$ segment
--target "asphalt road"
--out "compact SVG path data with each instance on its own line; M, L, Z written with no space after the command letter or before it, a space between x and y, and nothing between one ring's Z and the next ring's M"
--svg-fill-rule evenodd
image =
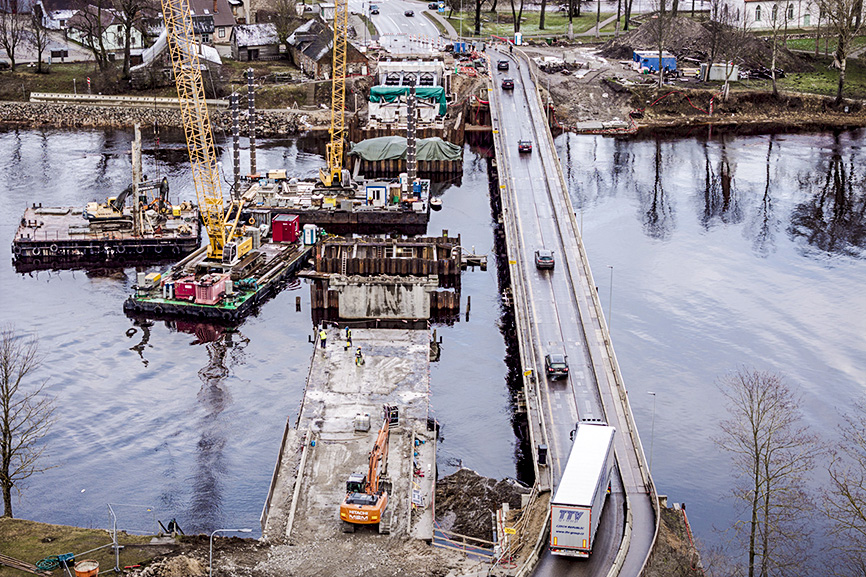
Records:
M591 557L587 561L544 554L534 574L542 576L606 576L619 550L625 523L625 491L629 493L635 530L621 575L637 575L649 549L654 531L654 517L629 436L625 432L626 416L612 393L611 383L603 367L599 366L601 338L588 341L581 323L587 323L589 335L595 335L594 309L587 306L587 282L575 280L581 277L576 236L566 222L568 208L550 160L556 158L545 134L543 115L536 101L530 73L508 54L490 51L494 88L497 92L500 110L494 113L506 150L497 152L507 158L509 184L515 192L522 267L530 309L538 374L543 375L543 358L548 352L564 352L568 357L570 372L568 379L554 382L540 377L541 406L547 426L552 484L556 486L567 461L570 445L569 433L578 419L603 419L618 429L615 447L620 474L615 476L595 540ZM543 271L534 268L534 251L539 248L553 249L557 261L555 270ZM517 140L533 140L532 154L517 152ZM501 90L501 80L507 77L515 79L514 91ZM496 71L496 60L508 60L509 71Z
M379 42L381 46L393 54L427 54L439 52L440 34L436 27L422 12L427 9L427 3L403 0L375 0L371 2L367 0L350 0L350 11L367 14L379 32ZM379 14L370 15L369 8L372 3L379 8ZM412 10L415 15L410 17L405 15L406 10Z

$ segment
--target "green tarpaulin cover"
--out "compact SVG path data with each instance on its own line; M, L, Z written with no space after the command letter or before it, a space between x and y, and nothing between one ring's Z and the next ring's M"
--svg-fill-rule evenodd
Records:
M371 102L392 102L396 100L401 96L409 93L409 87L397 86L375 86L371 88L370 99ZM418 99L433 100L439 103L439 114L443 116L446 114L447 110L445 91L443 87L416 87L416 95Z
M405 159L407 147L406 138L398 136L389 136L370 139L365 140L352 146L349 155L357 156L366 161L374 161L398 159ZM437 137L416 140L417 161L429 161L442 160L454 161L462 159L462 147L445 141Z

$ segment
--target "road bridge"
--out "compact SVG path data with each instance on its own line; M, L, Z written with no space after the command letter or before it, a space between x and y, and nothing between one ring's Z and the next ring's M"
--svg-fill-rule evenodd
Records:
M657 536L658 503L589 266L530 63L520 52L490 50L492 84L490 99L509 262L528 407L537 425L531 427L538 486L554 490L565 466L570 448L569 434L578 420L601 419L616 427L615 452L618 472L598 532L591 557L586 563L542 553L536 575L640 575ZM547 381L544 368L544 356L549 353L566 353L571 369L567 380ZM536 269L534 261L535 250L544 248L554 251L557 266L551 270ZM547 445L549 453L546 467L537 465L537 446ZM533 141L532 153L517 151L520 139ZM501 81L506 77L514 79L514 90L502 90ZM497 60L508 61L509 71L497 71Z

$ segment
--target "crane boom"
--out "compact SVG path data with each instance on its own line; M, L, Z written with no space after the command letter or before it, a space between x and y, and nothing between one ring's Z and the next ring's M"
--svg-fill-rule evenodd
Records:
M320 169L320 179L325 186L331 186L335 183L340 184L343 165L343 155L346 132L344 111L345 107L348 19L348 0L335 0L333 51L331 120L330 131L330 142L326 148L326 153L328 165L327 171Z
M213 137L203 86L200 64L193 29L193 24L188 0L162 0L163 14L186 140L200 213L209 238L208 258L220 259L227 240L226 224L227 220L216 161Z

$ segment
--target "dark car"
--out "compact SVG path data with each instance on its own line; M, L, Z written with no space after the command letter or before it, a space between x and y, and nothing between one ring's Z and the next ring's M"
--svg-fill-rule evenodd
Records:
M545 356L545 371L548 378L552 380L556 380L562 378L567 378L569 369L566 355L558 353L550 353Z
M555 259L552 251L547 249L539 249L535 251L535 264L538 269L553 269L555 266Z
M414 11L412 10L406 10L403 14L407 17L413 17L414 15Z
M528 140L519 140L518 143L518 151L521 153L532 153L532 142Z
M500 70L508 70L509 68L509 62L506 60L499 60L497 63L497 69Z
M514 88L514 80L510 78L504 78L501 85L502 89L507 90L513 90Z
M432 2L428 3L428 9L433 10L438 10L438 2Z
M370 14L373 15L378 15L379 13L379 9L378 5L372 4L371 4L369 8Z

